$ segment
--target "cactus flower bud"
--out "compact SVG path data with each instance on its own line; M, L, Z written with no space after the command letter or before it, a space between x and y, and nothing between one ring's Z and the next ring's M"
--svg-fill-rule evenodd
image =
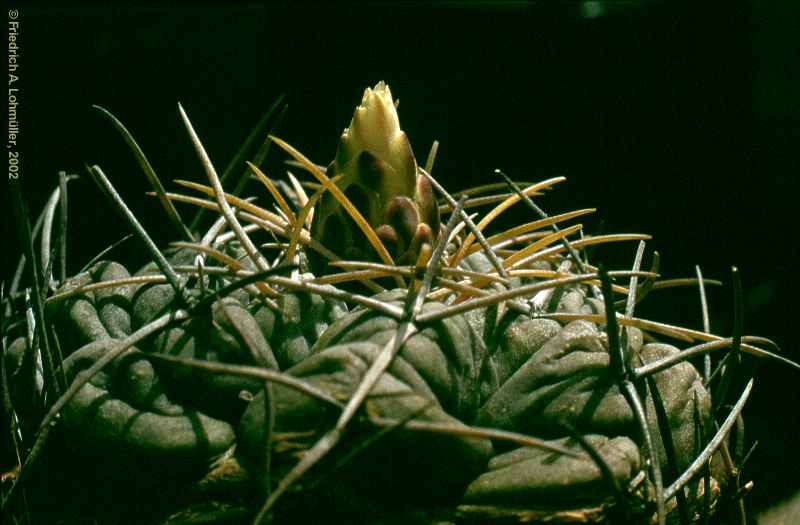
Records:
M342 133L334 162L328 168L329 177L340 175L337 184L375 230L396 262L405 263L414 262L424 244L432 245L439 233L439 216L436 201L428 180L418 172L416 160L405 132L401 130L397 111L389 88L382 80L373 88L366 88L360 105L356 108L349 127ZM314 215L312 234L326 246L346 258L375 259L373 252L367 241L335 199L330 194L324 194ZM323 262L312 258L312 271L319 274L324 272Z
M413 196L417 167L415 158L406 135L400 128L399 120L389 87L381 80L374 89L366 88L360 105L356 108L349 127L345 129L340 139L336 157L336 163L348 184L357 180L374 188L380 196L400 195ZM367 161L376 164L380 167L372 173L363 173ZM365 151L371 157L368 161L362 158ZM366 166L366 170L370 171L370 166Z

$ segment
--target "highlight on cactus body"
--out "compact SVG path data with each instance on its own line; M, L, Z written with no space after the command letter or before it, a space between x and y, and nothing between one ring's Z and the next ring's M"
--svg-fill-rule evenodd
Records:
M139 270L112 260L113 245L70 277L66 272L67 178L64 172L36 227L19 226L28 241L20 269L3 297L3 396L18 464L3 483L3 509L22 523L121 523L693 523L744 518L743 439L737 421L753 386L742 353L796 365L780 356L771 340L743 334L739 274L732 272L737 311L733 334L713 335L708 326L704 287L723 283L703 278L661 279L657 252L644 270L646 234L587 235L574 221L592 208L547 215L535 201L564 177L533 183L515 182L498 171L498 181L451 195L433 176L437 144L421 167L401 126L389 87L382 82L367 90L326 169L269 132L284 115L282 98L266 113L223 175L218 174L183 108L179 111L199 158L204 181L174 180L183 191L167 191L131 134L110 112L97 107L132 149L179 239L164 248L154 243L98 165L86 170L126 221L152 261ZM706 322L703 331L637 318L636 307L641 300L668 301L670 286L696 286ZM611 270L586 255L591 245L634 242L630 267ZM292 172L268 176L259 169L268 148L257 148L267 138L288 154ZM498 218L513 205L527 207L531 221L505 229L497 228ZM261 183L250 197L239 196L249 180Z

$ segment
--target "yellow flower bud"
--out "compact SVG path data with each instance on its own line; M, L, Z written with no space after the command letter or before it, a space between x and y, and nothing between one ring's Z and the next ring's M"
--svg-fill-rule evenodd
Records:
M428 182L418 171L416 160L405 132L401 130L397 110L389 88L382 80L374 87L365 89L360 105L356 107L350 125L341 135L335 159L329 168L329 176L341 175L337 185L366 218L397 262L415 261L421 247L425 244L432 245L439 233L439 217L435 198ZM334 199L326 193L322 198L314 215L312 234L329 248L346 257L371 258L371 249ZM312 270L318 273L325 271L317 265L319 261L312 261Z
M371 202L371 210L361 210L370 214L368 218L374 227L381 219L386 202L394 195L414 196L417 164L406 134L401 130L398 116L389 87L382 80L373 88L366 88L360 105L356 108L349 127L345 129L340 139L336 157L337 173L343 174L343 184L348 187L352 182L371 189L377 194L378 202Z

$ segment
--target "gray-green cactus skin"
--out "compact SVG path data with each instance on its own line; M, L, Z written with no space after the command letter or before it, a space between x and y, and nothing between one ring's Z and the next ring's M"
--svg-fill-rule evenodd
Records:
M566 424L579 431L601 456L623 488L645 468L644 444L630 407L610 371L610 356L605 328L584 320L559 322L491 306L419 326L374 387L337 458L359 447L381 430L369 423L376 418L495 428L534 435L575 454L571 457L485 438L395 428L325 476L368 501L391 507L486 505L571 509L600 504L611 496L611 487L596 464L567 433ZM257 484L268 483L297 462L297 449L286 442L284 436L306 436L306 445L334 422L338 412L328 404L277 382L267 390L260 379L206 372L181 365L149 361L147 353L277 369L309 383L344 402L350 398L369 367L398 328L397 319L364 307L352 308L316 293L282 291L273 308L241 289L186 320L144 340L136 349L142 353L125 352L82 387L64 408L64 428L73 446L99 449L110 459L125 455L168 470L187 465L203 470L223 454L232 450ZM416 262L425 244L432 245L440 234L439 216L429 183L419 172L405 134L400 129L387 85L368 89L341 141L329 173L355 202L398 262ZM75 295L50 307L65 358L63 369L68 383L116 346L120 340L161 315L181 307L169 284L124 285ZM712 425L710 399L694 366L684 362L654 375L668 417L679 469L687 466L706 441ZM335 250L349 245L354 251L343 256L369 257L369 250L330 195L324 194L315 212L311 234ZM542 313L598 314L605 310L584 284L558 288ZM647 342L637 328L628 327L624 341L631 365L638 366L680 351L671 345ZM106 260L67 281L60 291L131 275L123 265ZM24 339L19 338L5 355L10 376L17 386L30 379L32 363L26 359ZM463 268L485 272L492 266L479 251L460 261ZM374 297L403 308L408 290L396 289ZM192 264L195 252L179 249L170 255L171 264ZM643 390L649 427L658 428L653 399ZM317 275L327 272L324 264L309 253L310 269ZM657 460L666 466L664 446L656 433ZM200 296L206 282L187 287L189 296ZM423 312L444 308L443 304L427 300ZM538 269L557 270L556 263L537 262ZM135 275L159 273L151 263ZM241 252L233 240L225 249ZM19 393L15 406L27 405Z
M517 448L483 439L399 430L380 440L339 474L375 500L430 502L433 493L445 503L512 505L562 504L567 508L604 500L611 491L593 461L565 436L564 421L573 425L595 446L620 482L627 483L642 469L641 440L630 409L610 374L606 332L586 320L564 323L507 312L491 323L482 318L497 311L478 310L471 317L456 315L423 327L404 346L365 404L364 410L372 416L515 430L544 438L579 453L578 460L535 449ZM111 457L124 451L151 463L207 465L233 445L242 462L257 479L268 439L263 384L259 380L205 373L176 366L154 367L146 358L129 356L119 358L86 384L65 408L70 437L82 446L98 447ZM344 305L287 294L280 299L281 309L264 314L263 305L240 296L218 300L207 314L156 335L138 348L143 351L284 370L346 401L373 360L397 328L397 320L362 307L347 313ZM64 365L68 380L95 362L121 338L163 312L176 307L174 293L168 284L120 287L104 293L86 293L66 300L55 316L62 320L60 331L85 344L70 350ZM709 398L693 366L683 363L655 375L670 421L680 467L685 467L705 438L696 431L696 420L709 421ZM319 431L336 415L324 403L277 383L271 389L276 410L275 435ZM627 339L630 358L641 364L678 351L674 346L644 342L640 332L632 328ZM595 313L603 307L580 286L565 290L553 311ZM68 285L129 276L118 263L99 263ZM375 297L402 306L406 290L396 290ZM257 358L241 342L243 330L262 352ZM358 443L378 430L360 424ZM275 469L289 468L292 458L279 455ZM648 418L656 425L652 402L648 399ZM440 303L427 302L425 312L443 307ZM250 392L253 401L242 400L241 392Z
M382 392L408 388L410 394L388 401L380 398L369 402L368 409L387 418L403 419L426 402L434 403L421 418L439 422L453 419L478 426L520 431L563 442L565 421L596 442L621 482L629 481L641 468L639 449L641 442L631 410L609 372L609 357L605 333L594 324L580 320L564 324L551 320L530 318L508 312L491 335L477 332L464 316L454 316L425 327L409 339L376 390ZM610 490L591 459L543 462L541 453L529 456L521 449L516 456L497 443L450 437L449 444L421 461L419 448L393 449L391 455L406 454L404 461L393 460L393 464L413 464L420 479L425 478L417 465L421 463L436 471L447 470L449 481L461 477L461 483L468 483L475 472L469 467L502 451L504 460L492 460L491 470L474 479L465 493L463 502L533 504L556 500L572 505L607 496ZM314 345L310 359L288 371L345 398L354 389L367 367L396 329L398 321L367 309L358 309L333 324ZM680 467L687 466L705 438L694 430L696 420L708 421L711 403L696 370L687 363L659 373L655 378L669 416ZM643 364L679 350L666 344L643 344L641 332L633 328L628 339L630 357ZM600 306L579 287L567 292L555 311L594 313ZM263 427L263 406L252 404L246 412L240 429L247 435ZM400 305L405 292L398 290L378 297ZM260 445L242 448L243 455L258 455ZM647 413L651 425L657 425L651 399ZM445 450L465 455L459 462L441 452ZM426 303L425 309L442 308L438 303ZM567 444L578 451L576 442Z

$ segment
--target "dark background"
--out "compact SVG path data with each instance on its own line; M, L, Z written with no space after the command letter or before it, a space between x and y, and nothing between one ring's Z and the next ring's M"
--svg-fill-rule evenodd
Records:
M739 267L745 284L745 331L772 338L797 361L796 211L800 146L800 7L792 1L690 3L686 2L451 3L432 6L400 2L334 9L306 3L268 7L245 4L184 4L178 7L153 4L71 7L20 6L22 184L30 209L38 212L57 182L58 169L83 176L70 185L70 272L74 272L127 229L83 172L83 162L101 165L148 229L163 243L172 236L156 203L143 195L148 184L118 134L90 106L98 103L113 112L134 134L162 179L205 179L178 116L176 102L182 103L220 172L261 115L281 92L286 94L290 109L278 134L319 164L327 164L364 88L384 78L401 102L399 116L421 163L435 138L441 143L434 173L452 190L493 180L492 169L501 168L517 180L537 180L562 174L569 178L539 203L550 212L597 206L597 216L585 221L588 231L648 232L655 236L648 246L662 254L662 274L690 277L699 263L707 276L723 279L729 286L711 293L712 329L729 335L733 310L729 282L731 264ZM758 377L747 415L749 438L761 442L744 474L757 481L751 499L759 507L797 488L800 373L746 358L744 372ZM692 290L654 295L644 314L700 328L697 294ZM10 276L19 249L9 211L2 223L4 276ZM617 266L630 264L636 246L621 244L595 255ZM275 149L266 166L271 177L284 177L283 154ZM142 260L134 241L114 252L119 260Z

